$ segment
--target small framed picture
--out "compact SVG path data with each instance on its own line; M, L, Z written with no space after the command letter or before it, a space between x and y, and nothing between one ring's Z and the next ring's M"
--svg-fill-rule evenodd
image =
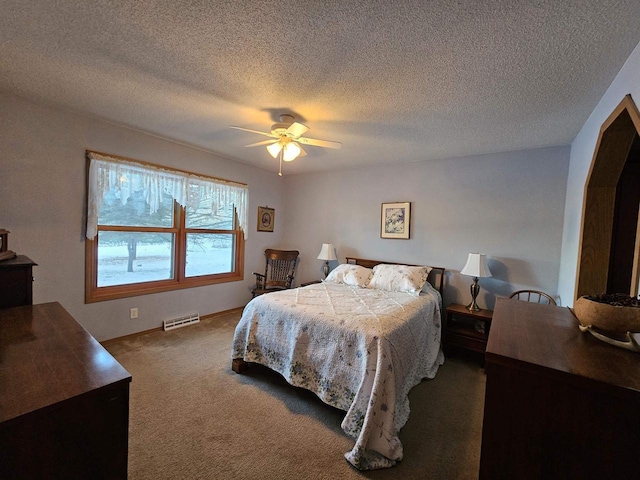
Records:
M410 239L410 202L396 202L394 203L382 203L381 214L381 238L398 239Z
M273 208L263 207L258 206L257 227L257 231L262 232L274 232L274 227L275 211Z

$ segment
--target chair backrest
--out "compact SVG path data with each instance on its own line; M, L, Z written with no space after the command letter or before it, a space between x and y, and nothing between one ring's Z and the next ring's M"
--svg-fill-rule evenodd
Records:
M265 249L266 262L265 269L265 288L276 287L291 288L295 272L299 251L295 250L285 250Z
M509 298L515 298L519 300L544 304L556 305L555 300L549 295L541 291L535 290L520 290L511 294Z

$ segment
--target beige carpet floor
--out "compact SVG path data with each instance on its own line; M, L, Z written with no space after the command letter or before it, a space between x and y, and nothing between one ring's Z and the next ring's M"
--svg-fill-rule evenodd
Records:
M411 416L399 435L404 446L404 458L395 468L361 473L347 463L342 454L352 448L353 442L340 428L343 412L326 405L310 392L289 386L281 376L263 367L254 366L243 376L230 371L230 350L234 329L240 317L239 311L204 319L198 324L167 332L159 331L108 342L105 346L132 375L130 403L129 479L427 479L476 479L478 474L485 382L483 370L476 360L452 357L447 359L434 380L425 380L410 392Z

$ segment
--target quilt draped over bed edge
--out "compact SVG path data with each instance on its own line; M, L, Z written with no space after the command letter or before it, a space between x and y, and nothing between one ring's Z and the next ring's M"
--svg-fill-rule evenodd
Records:
M433 288L417 297L410 294L324 283L301 288L272 293L255 298L246 306L235 332L232 348L232 357L262 364L281 374L292 385L310 390L326 403L347 412L341 424L342 429L356 441L353 449L345 454L345 458L358 469L367 470L391 467L404 455L398 434L409 418L409 390L424 378L433 378L444 359L440 345L441 329L440 296Z

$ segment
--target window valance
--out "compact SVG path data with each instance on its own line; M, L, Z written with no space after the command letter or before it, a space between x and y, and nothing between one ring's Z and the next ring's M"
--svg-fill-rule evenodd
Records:
M248 228L248 187L244 184L208 177L148 164L95 152L87 151L89 161L88 200L86 237L93 240L97 234L98 218L101 205L106 194L113 190L117 191L119 200L124 205L134 191L143 191L151 215L157 211L164 195L168 194L181 206L186 207L190 190L200 189L203 194L215 200L218 206L224 208L235 207L239 225L246 241Z

